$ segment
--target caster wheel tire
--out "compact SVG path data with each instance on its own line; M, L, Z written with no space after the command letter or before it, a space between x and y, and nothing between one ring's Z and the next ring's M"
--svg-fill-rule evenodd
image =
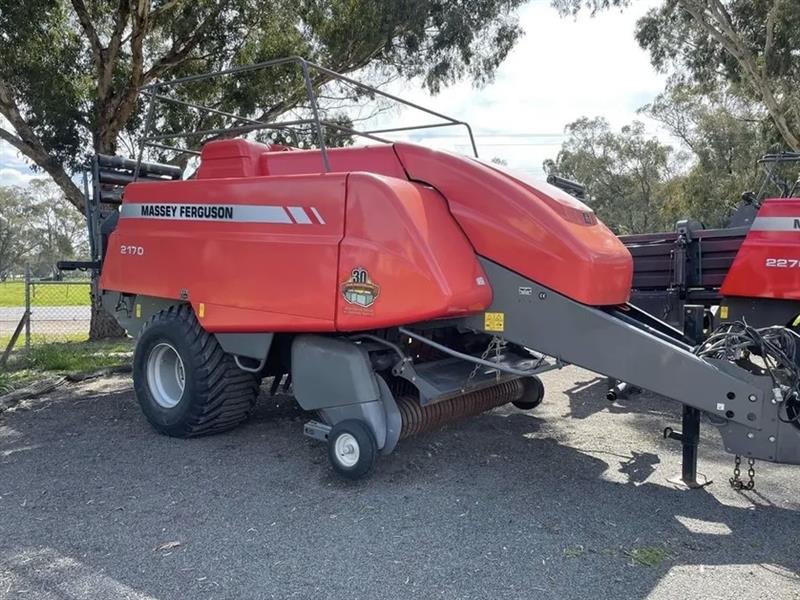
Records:
M328 454L331 464L336 472L344 478L355 480L366 476L373 466L377 453L377 445L373 434L366 424L357 420L345 420L335 425L331 430L328 436Z
M224 352L214 336L202 329L189 305L171 307L154 315L142 328L134 354L133 377L136 397L148 421L158 432L175 437L190 437L217 433L236 427L249 417L258 396L260 381L259 376L238 369L232 356Z
M525 388L522 398L511 403L520 410L532 410L540 405L544 397L544 386L540 379L536 376L523 379L523 384Z

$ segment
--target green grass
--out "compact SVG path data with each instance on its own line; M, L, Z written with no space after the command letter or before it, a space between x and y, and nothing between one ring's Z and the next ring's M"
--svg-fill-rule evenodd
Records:
M565 548L563 552L566 558L577 558L584 555L587 551L585 547L581 545L577 545L577 546Z
M673 557L666 548L657 546L650 546L652 547L633 548L625 551L624 554L630 558L634 564L651 567L657 566L662 562Z
M17 388L22 387L36 379L36 377L31 372L24 370L4 371L0 370L0 396Z
M86 283L59 283L57 284L33 284L31 291L31 306L81 306L90 305L90 286ZM7 307L23 307L25 303L24 283L20 281L0 283L0 308Z
M67 333L37 334L31 334L31 346L35 345L74 342L87 342L87 333ZM11 338L11 334L4 334L0 336L0 354L4 351ZM23 331L17 341L14 348L15 352L24 348L25 342Z
M133 339L96 342L69 342L32 345L29 351L15 353L4 370L0 370L0 394L22 386L45 374L62 374L92 371L108 367L122 366L130 363L133 349Z
M132 340L121 340L98 342L73 342L33 345L21 358L21 363L31 370L66 372L74 372L89 371L106 367L118 366L130 362L133 345Z

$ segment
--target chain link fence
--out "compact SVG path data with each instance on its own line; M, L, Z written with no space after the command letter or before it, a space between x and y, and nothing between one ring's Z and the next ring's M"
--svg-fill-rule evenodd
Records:
M0 282L0 355L5 350L16 333L17 337L15 348L28 348L33 345L56 342L81 341L88 339L91 314L91 301L90 297L91 283L90 278L79 278L60 280L38 280L27 276L23 279Z

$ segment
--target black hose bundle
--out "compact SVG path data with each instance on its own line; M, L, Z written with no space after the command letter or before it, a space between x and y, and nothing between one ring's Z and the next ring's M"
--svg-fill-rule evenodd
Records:
M800 348L800 336L792 330L781 326L755 328L748 325L745 320L723 324L712 332L704 342L695 348L694 353L701 357L725 360L739 364L749 361L755 369L768 373L773 382L773 394L784 407L785 417L779 409L779 420L800 426L800 368L798 352ZM761 358L757 363L752 360L753 355Z

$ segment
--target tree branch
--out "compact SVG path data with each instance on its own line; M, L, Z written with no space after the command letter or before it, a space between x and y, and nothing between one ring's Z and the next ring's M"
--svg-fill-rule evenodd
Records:
M129 0L119 0L119 5L112 34L107 48L105 52L101 85L107 91L110 86L113 74L117 61L119 52L122 42L122 36L127 25L130 14L130 10L131 4Z
M168 52L159 59L153 63L153 66L145 72L143 78L144 82L148 82L158 77L170 68L179 65L188 58L191 53L199 44L213 22L219 15L227 2L220 2L215 10L210 13L196 29L193 33L181 46L177 45L173 45Z
M764 55L765 67L769 66L771 56L774 45L775 27L776 29L778 9L782 3L782 0L775 0L769 11L767 16L765 38Z
M169 11L176 6L185 0L168 0L158 8L151 11L150 15L151 19L151 22L159 18L163 14Z
M99 75L102 69L102 45L87 8L83 0L72 0L72 4L84 32L89 40L96 69Z
M74 183L59 162L50 156L33 130L23 117L20 112L7 85L0 79L0 112L9 122L16 132L16 135L0 127L0 139L9 143L49 174L55 182L62 190L70 203L80 210L84 210L84 197L80 190Z
M755 92L759 94L783 139L792 150L800 152L800 139L792 131L776 97L766 78L758 67L755 58L746 46L733 27L730 17L721 4L719 0L706 0L709 4L702 2L702 7L692 0L678 0L680 5L687 11L701 29L722 45L725 50L736 59L742 68ZM709 22L706 18L707 14L715 23ZM707 7L711 13L705 12Z

